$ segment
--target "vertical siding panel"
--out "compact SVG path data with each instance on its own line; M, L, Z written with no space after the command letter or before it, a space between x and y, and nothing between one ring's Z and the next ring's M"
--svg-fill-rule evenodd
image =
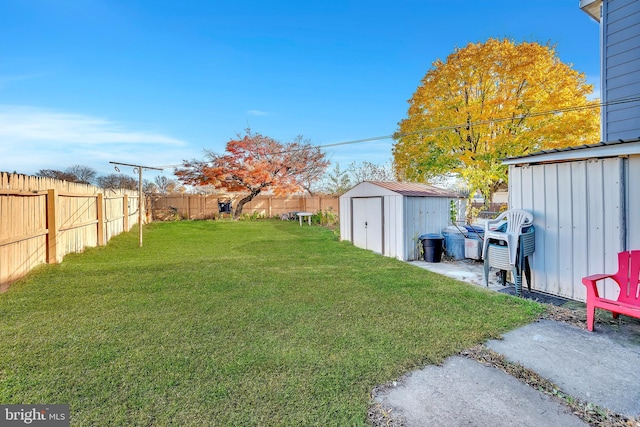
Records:
M389 223L388 231L384 232L391 234L390 239L393 241L394 253L392 257L402 260L406 260L410 259L410 251L406 251L405 242L411 239L406 236L411 233L413 224L408 224L405 220L404 212L407 207L407 197L397 195L399 196L392 196L395 203L393 207L393 215L390 219L394 222Z
M604 180L603 173L604 173L602 160L589 160L586 165L587 169L587 177L588 229L589 235L587 247L589 271L589 274L600 273L605 272L605 264L603 255L605 242L604 207L604 194L605 190L603 184ZM606 298L608 286L600 287L600 291Z
M419 208L411 197L404 197L403 204L403 209L400 217L404 225L404 230L402 230L403 240L398 244L401 246L406 260L411 260L415 259L415 251L412 244L413 234L420 225L420 215L414 215L410 213L413 209Z
M589 274L589 255L587 249L590 243L590 236L588 226L587 172L587 165L585 161L570 162L571 171L572 215L573 226L571 235L574 249L572 253L573 265L573 282L574 298L583 301L586 299L586 290L581 282L581 278Z
M557 245L558 249L557 276L558 294L571 298L574 298L573 262L572 255L574 251L573 240L573 219L571 214L573 205L572 194L572 176L570 163L562 163L557 165L557 217L558 223L557 236L558 240Z
M532 166L527 166L522 168L522 172L521 189L529 189L533 188L534 180L533 176L534 170ZM535 221L536 214L534 204L534 193L531 191L522 191L521 194L522 205L521 203L522 208L529 211L533 213Z
M387 233L394 235L389 237L393 240L394 253L393 257L402 260L409 259L409 252L405 249L405 244L407 237L411 230L411 224L406 223L404 215L404 211L406 208L406 197L402 196L393 196L395 202L393 216L393 222L389 224Z
M603 254L604 258L604 268L603 272L615 272L617 269L617 253L623 249L624 245L622 238L622 215L623 197L621 185L621 181L623 170L623 160L620 158L603 159L603 184L604 192L603 196L604 228L605 241ZM608 298L616 298L618 293L618 286L612 285L608 291Z
M636 249L640 249L640 192L637 190L640 182L640 155L634 155L629 157L626 172L628 177L626 181L626 201L625 205L626 213L627 238L626 247L627 250Z
M525 199L524 209L530 211L534 216L534 225L538 231L535 235L535 244L536 250L532 257L532 270L536 272L536 277L533 281L536 288L543 291L547 292L546 273L546 241L545 237L546 225L545 217L546 213L545 201L544 166L529 167L530 174L526 174L528 183L527 181L525 185L532 189L530 202Z
M403 245L405 257L406 260L414 260L418 258L417 245L417 233L424 227L425 219L425 215L424 215L426 208L417 197L404 197L404 205L402 218L404 223L404 240Z
M521 167L510 167L509 172L509 190L508 194L509 202L509 209L523 209L523 192L522 174L523 168Z
M588 223L589 237L587 243L587 251L589 255L589 265L590 269L589 274L593 274L597 272L604 272L604 263L601 256L594 257L593 254L597 253L603 248L604 242L604 215L603 194L604 196L602 160L590 160L586 162L586 180Z
M352 224L351 203L351 199L348 197L340 197L339 201L340 211L340 219L339 223L340 231L340 239L343 240L352 241L351 230Z
M385 196L383 199L383 216L382 220L383 232L383 240L384 244L383 251L383 255L394 257L396 256L395 238L394 234L395 230L389 227L392 226L395 219L396 198L392 196Z
M545 260L545 276L546 282L545 291L554 294L560 294L560 287L558 282L559 270L559 237L558 233L559 221L558 208L559 210L558 193L558 188L559 184L556 164L543 165L544 175L544 195L545 243L542 254Z

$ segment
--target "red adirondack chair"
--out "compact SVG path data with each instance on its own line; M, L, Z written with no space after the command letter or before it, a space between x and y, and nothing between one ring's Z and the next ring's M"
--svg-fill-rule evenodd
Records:
M592 332L594 328L595 312L595 308L599 308L611 311L614 318L617 318L620 313L631 317L640 318L640 289L639 285L640 273L640 250L633 250L618 253L618 272L614 274L597 274L582 278L582 283L586 286L587 292L587 329ZM600 297L596 283L607 278L613 279L618 284L620 291L618 298L615 300Z

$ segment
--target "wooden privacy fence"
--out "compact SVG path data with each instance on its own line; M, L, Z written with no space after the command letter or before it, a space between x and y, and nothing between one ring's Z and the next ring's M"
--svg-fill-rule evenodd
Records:
M44 178L14 174L0 173L0 292L5 291L12 283L40 264L60 262L66 254L83 251L85 247L103 245L114 236L128 230L137 223L138 201L138 193L130 190L105 190L94 186Z
M234 197L215 195L180 194L171 194L169 195L152 195L149 202L153 220L180 219L206 219L217 218L219 211L218 202L231 200L234 210L239 199ZM243 213L251 215L255 213L265 217L277 217L290 212L304 211L315 213L319 211L333 211L337 216L339 212L339 198L334 196L290 196L286 197L264 196L258 196L243 206Z

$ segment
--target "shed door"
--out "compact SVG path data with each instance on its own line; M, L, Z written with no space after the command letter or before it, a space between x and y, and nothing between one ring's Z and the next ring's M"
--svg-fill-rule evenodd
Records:
M383 201L382 197L367 197L365 198L352 198L352 241L355 246L371 250L377 253L383 254Z

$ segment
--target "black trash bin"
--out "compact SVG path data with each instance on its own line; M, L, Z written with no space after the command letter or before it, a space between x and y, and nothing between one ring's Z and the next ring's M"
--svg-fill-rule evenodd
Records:
M424 255L424 261L436 263L441 261L443 237L439 234L425 234L420 236L419 238L422 242Z
M219 213L221 214L225 213L230 214L231 212L231 201L218 201Z

